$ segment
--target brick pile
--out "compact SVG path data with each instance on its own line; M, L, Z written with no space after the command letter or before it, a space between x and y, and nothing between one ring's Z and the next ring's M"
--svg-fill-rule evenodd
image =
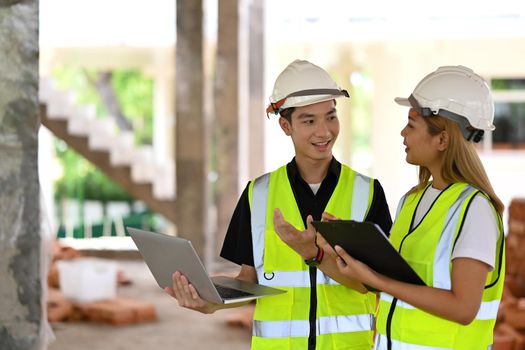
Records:
M148 321L153 321L157 319L155 307L150 304L141 302L130 298L126 298L118 296L112 299L90 302L76 302L66 299L60 291L59 280L59 274L57 264L57 260L70 260L83 256L80 252L70 247L61 246L58 242L54 242L52 262L49 269L47 278L48 283L47 309L49 322L78 321L85 321L117 325L122 325L131 324ZM120 269L117 273L117 283L120 285L128 285L132 282Z
M525 350L525 242L525 199L519 199L517 198L512 200L508 208L508 231L506 239L506 249L507 259L506 266L505 287L501 304L499 310L494 336L494 345L493 350Z

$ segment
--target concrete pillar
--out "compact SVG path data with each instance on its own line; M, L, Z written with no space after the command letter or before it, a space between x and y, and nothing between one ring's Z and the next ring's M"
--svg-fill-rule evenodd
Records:
M214 94L216 123L214 128L216 144L216 154L217 160L216 164L218 176L216 190L218 229L216 237L216 251L219 252L232 214L238 197L239 159L239 115L240 111L239 88L240 71L239 66L240 37L239 32L240 13L239 0L223 0L218 2L218 33L217 44L216 73L214 83Z
M217 181L216 192L217 214L216 255L220 251L229 223L240 193L244 188L248 180L262 174L264 170L264 124L265 120L263 96L264 79L264 0L220 0L218 6L218 27L216 72L214 86L215 116L215 133L217 161Z
M202 256L204 252L204 245L205 229L207 225L207 201L206 197L207 189L207 144L205 136L204 100L203 57L203 9L201 0L178 0L177 5L177 19L176 62L175 81L176 111L175 140L176 168L176 222L178 235L191 239L196 250Z
M248 179L241 178L241 185L245 184L246 180L254 178L261 175L265 169L264 158L265 160L264 133L266 120L265 107L265 101L269 101L264 93L265 59L264 30L264 18L265 14L264 7L265 0L251 0L248 14L249 16L248 50L249 56L249 86L248 90L249 96L249 112L245 116L248 121L248 127L249 139L247 143L249 151L249 157L248 162L249 166Z
M18 350L37 349L42 347L43 313L42 292L40 218L38 172L37 160L39 119L38 114L38 44L39 6L37 0L28 0L22 1L0 1L0 282L0 349Z

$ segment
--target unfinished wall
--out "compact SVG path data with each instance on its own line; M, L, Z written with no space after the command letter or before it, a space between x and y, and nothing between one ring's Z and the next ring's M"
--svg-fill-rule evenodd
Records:
M39 191L37 171L37 132L39 127L37 94L38 86L38 0L17 1L13 0L0 0L0 282L0 349L19 350L35 349L39 347L42 314L41 301L39 213Z

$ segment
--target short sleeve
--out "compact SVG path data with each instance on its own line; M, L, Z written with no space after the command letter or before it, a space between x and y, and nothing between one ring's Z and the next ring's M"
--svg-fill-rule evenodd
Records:
M467 212L463 226L457 241L452 255L452 259L461 257L470 258L483 262L490 266L492 271L495 265L497 242L499 235L499 227L496 215L488 199L484 196L480 195L476 195L473 199Z
M387 201L385 195L384 191L379 181L374 179L374 196L368 213L364 221L369 221L379 225L385 234L389 235L392 224L392 221Z
M227 230L221 251L220 256L236 264L241 265L243 264L253 266L253 248L251 230L251 217L248 193L249 183L248 183L241 195L234 211Z

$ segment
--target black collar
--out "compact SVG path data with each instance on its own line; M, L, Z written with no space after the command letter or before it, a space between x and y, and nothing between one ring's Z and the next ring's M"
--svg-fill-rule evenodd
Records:
M300 175L295 158L295 156L287 165L288 178L291 180L296 181L300 180L304 181ZM330 176L334 176L337 182L339 178L341 170L341 163L334 158L336 157L332 157L329 165L327 174L325 179Z

